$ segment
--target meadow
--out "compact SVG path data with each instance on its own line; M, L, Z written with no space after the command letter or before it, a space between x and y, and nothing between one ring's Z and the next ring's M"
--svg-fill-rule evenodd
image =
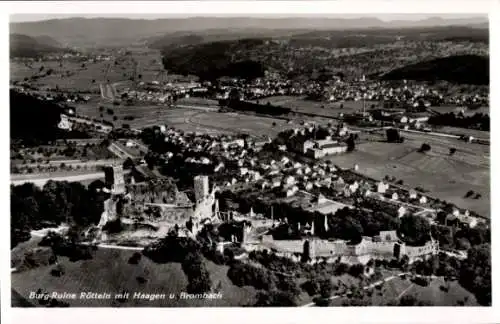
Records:
M472 144L453 139L404 133L405 142L401 144L374 142L359 144L354 152L346 154L326 157L335 164L345 168L352 168L354 164L358 164L359 168L358 172L381 181L387 175L392 176L399 180L403 180L405 185L412 188L421 187L428 191L429 195L451 202L462 208L468 209L486 217L490 217L490 158L489 145ZM476 199L463 197L469 189L481 194L482 198ZM421 153L417 151L423 143L428 143L431 147L431 152ZM449 148L457 148L456 154L449 156Z
M26 299L31 291L35 292L40 288L47 292L63 292L80 294L82 292L111 293L112 295L126 291L130 293L130 298L123 302L113 299L87 299L65 300L73 307L182 307L239 306L252 302L255 296L255 290L250 287L235 287L227 277L228 266L217 265L210 261L205 260L214 287L219 287L222 295L222 299L202 300L171 299L167 296L172 293L177 295L185 291L188 281L179 263L157 264L143 256L137 265L127 263L134 251L107 249L100 249L95 252L92 260L70 262L66 257L59 257L59 262L66 271L61 277L52 276L51 271L54 266L43 266L30 270L12 274L12 289ZM131 298L134 292L154 294L166 294L167 298L153 301ZM140 283L138 277L144 278L147 282ZM35 304L33 300L27 300Z
M464 302L464 306L478 306L478 304L473 294L472 294L459 285L456 281L446 283L443 278L436 278L431 280L428 286L420 286L411 282L408 278L397 278L384 283L380 289L375 288L371 290L371 296L365 297L370 306L384 306L389 302L395 302L397 305L404 296L413 296L419 301L426 302L434 306L457 306L459 302ZM341 306L349 300L345 297L334 299L331 304L333 306ZM448 291L443 290L439 287L446 287L448 285ZM365 296L370 295L366 291Z

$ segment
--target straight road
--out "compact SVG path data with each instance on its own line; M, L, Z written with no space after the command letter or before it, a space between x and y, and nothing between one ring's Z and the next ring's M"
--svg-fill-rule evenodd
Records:
M184 108L200 110L207 111L218 111L219 108L217 107L201 106L191 105L175 104L174 107L180 108Z
M70 175L41 178L37 178L13 179L11 177L11 185L21 185L25 183L32 183L39 187L43 187L49 180L58 181L79 182L77 181L94 180L104 178L104 172L98 172L94 173L74 175Z
M62 163L63 163L68 166L68 165L75 166L103 166L112 164L117 162L121 162L122 163L124 161L117 161L117 159L106 159L102 160L91 160L87 161L77 160L53 160L48 162L48 164L46 163L32 163L24 164L21 166L26 167L36 167L39 165L43 166L54 165L58 166Z

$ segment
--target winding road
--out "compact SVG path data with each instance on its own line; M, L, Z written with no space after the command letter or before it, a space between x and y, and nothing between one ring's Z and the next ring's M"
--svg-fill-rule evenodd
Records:
M405 275L409 275L411 273L399 273L401 274L394 275L378 281L369 285L363 287L363 290L366 290L371 289L383 283L390 281L394 279L399 278ZM329 296L328 300L334 300L346 296L344 295L334 295L330 297ZM315 304L317 303L313 302L301 306L304 307L309 307L317 305ZM402 294L399 295L402 296Z

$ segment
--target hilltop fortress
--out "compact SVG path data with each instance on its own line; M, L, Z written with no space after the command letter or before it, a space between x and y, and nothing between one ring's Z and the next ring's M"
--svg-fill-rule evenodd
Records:
M107 223L120 219L123 224L129 225L131 229L113 236L114 239L133 239L139 242L146 239L154 239L162 237L173 230L180 236L187 236L196 239L197 234L205 224L238 223L242 224L240 233L231 237L230 241L217 243L217 250L223 254L226 245L237 243L247 252L268 250L279 256L286 257L296 262L303 261L305 256L310 263L339 261L350 264L360 263L365 264L372 259L383 259L387 260L398 259L407 256L410 263L430 255L437 254L439 250L438 242L432 239L422 246L408 246L400 239L395 231L382 231L374 237L363 236L360 242L355 244L342 240L329 240L318 238L315 232L324 232L328 230L327 214L322 221L315 221L305 226L307 235L300 239L276 240L269 234L270 230L286 221L266 218L251 211L245 215L230 211L221 212L215 194L219 188L215 187L210 190L208 176L195 176L194 181L194 204L190 204L190 200L174 186L170 187L175 193L174 198L166 198L165 193L159 193L164 201L171 199L171 203L150 203L143 199L140 193L154 200L154 196L148 193L148 187L137 189L140 184L134 184L135 190L128 189L126 193L121 185L109 184L111 197L105 201L104 210L98 226L100 233L100 241L105 241L110 239L102 230ZM133 217L129 209L119 206L122 200L126 202L135 202L135 212L141 211L140 217ZM108 177L114 181L119 177L120 167L112 169L119 174ZM159 185L152 181L151 186ZM117 184L123 184L120 179Z

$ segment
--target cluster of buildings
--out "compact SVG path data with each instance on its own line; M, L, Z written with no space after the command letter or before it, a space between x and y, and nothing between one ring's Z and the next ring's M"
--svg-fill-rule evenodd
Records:
M315 82L313 81L305 82L293 81L280 78L267 78L258 78L252 81L248 81L237 79L231 79L225 78L219 81L219 83L216 89L216 99L236 99L231 96L237 95L239 100L255 100L273 96L298 96L305 95L308 90L314 87Z
M331 262L360 263L365 264L372 259L399 259L406 255L411 262L439 252L438 243L432 239L422 246L407 246L394 231L383 231L373 237L364 237L356 244L341 240L321 239L315 234L328 229L327 216L343 208L354 208L351 203L353 197L375 200L395 207L394 217L402 217L409 214L420 215L433 222L436 215L437 209L431 205L433 199L414 190L406 190L383 181L354 178L347 181L343 179L344 174L355 173L360 168L356 164L352 170L341 170L326 162L309 164L297 162L284 155L280 160L259 160L251 155L248 150L254 143L251 139L228 136L194 136L163 127L162 131L167 141L172 141L186 146L195 151L221 154L227 159L225 164L209 162L214 166L214 174L227 173L231 175L231 180L210 185L208 175L197 176L193 179L194 199L192 205L179 206L180 197L174 203L155 206L164 211L148 219L149 223L161 227L178 228L178 234L195 238L197 233L206 223L219 224L225 222L243 222L242 231L228 242L218 242L217 249L222 252L227 245L238 243L247 252L264 249L298 262L302 260L305 254L310 257L310 262ZM304 225L303 232L307 235L295 240L277 240L268 231L286 221L255 215L252 210L249 215L241 215L231 211L220 211L215 192L222 186L232 187L241 185L251 190L255 190L265 197L277 192L276 199L312 211L318 211L325 216L323 220ZM478 219L466 211L455 209L446 219L451 222L457 221L474 228L478 223ZM117 180L121 171L115 168L105 177L110 184L108 191L115 195L124 193L121 180ZM108 214L103 213L103 223L111 219ZM109 202L107 209L113 214L113 203ZM202 158L188 163L203 163Z
M380 102L388 108L399 107L411 109L424 109L432 106L447 105L466 107L470 105L487 106L489 103L489 93L485 91L479 93L455 94L448 94L441 91L437 88L420 83L410 82L405 80L399 83L393 82L369 81L363 76L360 80L353 82L345 82L340 80L336 80L328 84L318 85L308 92L308 98L315 99L321 101L332 101L336 102L349 101L360 101L365 100L371 102Z
M213 173L216 185L222 188L231 188L235 190L253 190L266 197L273 197L277 200L284 200L288 203L297 205L307 210L317 210L327 214L335 211L346 206L351 206L355 197L374 200L393 207L395 217L401 217L408 214L417 213L427 218L430 222L434 222L438 210L442 204L430 197L413 189L406 189L388 183L384 181L377 181L360 176L358 164L352 166L352 170L340 170L331 163L326 161L307 163L296 161L287 154L286 149L280 154L281 158L258 159L251 151L258 151L255 140L226 135L222 136L194 136L187 134L182 134L176 130L164 128L166 140L184 146L187 150L200 153L198 158L189 157L185 159L185 163L195 163L213 166ZM329 139L322 141L306 141L300 149L304 153L324 148L329 149L328 144L333 143L332 147L335 151L338 144ZM475 217L463 218L468 225L474 226L479 219ZM312 203L308 193L320 197ZM459 211L458 215L466 215L468 211ZM342 148L331 153L342 152L346 148ZM173 153L167 153L166 158L172 157ZM344 179L345 174L351 175ZM307 201L306 205L301 201Z
M209 89L201 83L192 81L190 82L175 82L161 83L158 81L153 81L148 83L144 82L140 82L136 88L125 88L121 93L122 97L130 98L134 98L137 100L158 103L162 104L167 103L171 103L174 98L188 98L191 96L205 96Z

